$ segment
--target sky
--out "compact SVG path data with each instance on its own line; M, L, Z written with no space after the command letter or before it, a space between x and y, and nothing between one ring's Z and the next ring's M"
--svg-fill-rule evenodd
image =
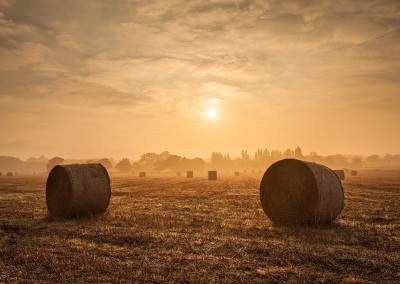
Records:
M208 157L213 150L236 157L245 149L251 154L258 148L283 150L300 146L305 154L314 151L320 154L400 154L400 0L295 1L172 0L158 1L117 0L113 1L56 1L48 0L26 1L0 0L0 155L10 155L25 158L42 155L69 158L129 157L135 159L142 153L167 151L189 157Z

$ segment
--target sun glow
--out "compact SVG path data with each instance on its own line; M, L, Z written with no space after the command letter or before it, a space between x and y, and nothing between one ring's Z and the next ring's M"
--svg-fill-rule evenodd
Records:
M217 113L216 109L212 108L211 108L207 110L207 117L211 119L215 118L217 114Z

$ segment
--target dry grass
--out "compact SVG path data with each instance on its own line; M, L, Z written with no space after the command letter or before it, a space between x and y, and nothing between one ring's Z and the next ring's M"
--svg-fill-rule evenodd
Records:
M112 196L109 210L102 216L92 216L81 219L61 220L48 218L45 202L45 187L46 177L0 177L0 282L12 283L97 282L180 283L184 282L201 283L216 283L317 282L374 283L378 282L395 283L400 281L400 172L364 172L360 171L358 177L350 177L343 183L346 197L344 211L334 225L329 227L293 228L273 227L262 211L259 199L259 183L262 175L245 175L241 177L221 176L218 181L208 181L207 177L190 179L176 177L166 178L112 177Z

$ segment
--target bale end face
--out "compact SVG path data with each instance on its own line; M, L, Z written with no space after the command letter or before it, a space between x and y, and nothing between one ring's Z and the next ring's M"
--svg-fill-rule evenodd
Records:
M186 173L187 178L193 178L193 171L187 171L187 175Z
M340 180L345 180L345 171L343 170L334 170L333 172L338 176Z
M208 180L217 180L217 171L208 171Z
M59 217L69 217L72 213L72 206L71 206L73 191L70 178L66 169L60 166L55 166L50 172L46 184L46 201L48 209L51 215Z
M146 177L146 172L140 172L139 175L139 177Z

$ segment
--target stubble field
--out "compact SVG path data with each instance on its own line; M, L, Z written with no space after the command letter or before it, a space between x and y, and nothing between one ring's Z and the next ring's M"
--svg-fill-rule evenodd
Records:
M400 283L400 171L361 171L358 177L348 177L343 183L345 194L345 206L339 218L332 225L325 227L306 227L286 228L273 226L262 211L259 199L259 184L262 174L249 174L234 178L232 173L221 176L218 181L209 181L204 177L189 179L182 177L157 177L111 176L112 196L110 206L104 215L65 220L49 218L45 202L45 184L47 176L30 176L0 177L0 283L85 283L89 282L140 283L277 283L285 282L300 283L320 282L335 283Z

